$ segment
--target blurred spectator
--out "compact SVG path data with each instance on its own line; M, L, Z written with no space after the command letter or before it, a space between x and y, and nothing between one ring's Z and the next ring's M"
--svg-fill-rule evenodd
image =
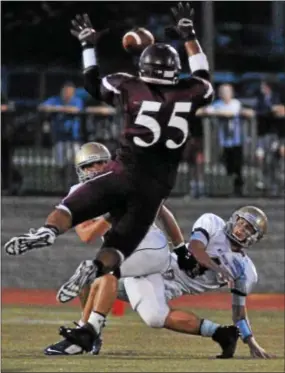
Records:
M202 138L194 137L190 137L185 146L184 155L183 160L188 164L187 171L189 172L190 180L190 185L189 183L190 191L190 197L195 198L203 197L205 194L204 168L204 164L203 145Z
M8 101L5 95L1 91L1 188L3 194L18 194L21 188L23 179L21 175L15 167L13 167L13 153L14 149L13 142L13 135L15 131L13 127L12 118L10 114L14 111L14 103Z
M273 91L272 85L269 82L263 81L260 86L260 91L257 98L256 111L258 114L265 115L276 113L278 114L282 110L281 99L280 101L280 96L277 92Z
M84 105L82 98L75 96L75 85L71 82L67 82L62 87L59 96L55 96L48 99L39 106L39 111L51 114L51 129L54 145L55 143L55 159L58 166L62 168L69 162L73 162L73 154L79 149L81 142L81 118L75 114L79 113L82 110Z
M263 141L265 145L266 144L271 142L270 138L272 137L272 141L275 141L276 133L278 133L278 127L280 123L280 119L284 114L284 107L281 103L280 94L274 90L272 84L266 81L262 81L260 85L260 90L258 94L255 109L257 114L257 118L259 131L259 143L262 148Z
M234 88L229 84L222 84L218 90L219 99L210 106L204 109L204 113L209 115L218 116L217 120L219 141L220 146L222 150L222 158L226 168L228 175L233 175L233 182L234 194L238 196L242 195L243 180L242 175L243 158L242 135L242 129L240 117L242 110L240 101L234 98Z
M258 165L261 171L256 187L262 190L269 190L273 193L277 193L280 179L284 172L283 167L284 158L282 154L283 145L280 141L280 137L284 137L284 128L279 128L283 124L284 126L285 108L281 102L281 98L278 92L274 89L272 84L267 81L262 81L260 85L260 91L257 98L256 108L259 132L258 145L256 154Z
M277 135L272 134L271 136L266 136L262 139L262 143L259 139L258 146L256 152L257 162L260 172L258 176L258 180L256 184L256 188L262 190L267 190L272 195L277 195L284 192L285 168L285 152L284 139L279 139Z
M81 98L85 106L88 102L92 101L92 97L89 94L84 87L77 87L75 91L75 96L80 98L80 100Z

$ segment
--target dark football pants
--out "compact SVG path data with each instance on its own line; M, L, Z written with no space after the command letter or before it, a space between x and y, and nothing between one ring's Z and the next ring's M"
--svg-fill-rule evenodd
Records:
M112 215L114 211L115 218L111 228L105 236L103 247L111 247L116 249L123 253L125 257L129 256L135 250L146 234L150 226L153 222L159 209L163 199L161 189L156 183L149 180L145 180L139 185L134 186L125 172L116 172L112 170L100 173L93 179L84 183L76 190L64 199L61 204L68 208L72 216L72 226L75 226L85 221L102 215L108 212Z

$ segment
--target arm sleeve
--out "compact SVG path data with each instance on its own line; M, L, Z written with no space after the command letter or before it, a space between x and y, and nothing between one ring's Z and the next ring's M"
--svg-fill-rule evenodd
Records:
M84 80L84 87L86 90L95 100L102 101L100 93L100 88L101 80L99 76L99 71L98 66L94 65L84 70L83 74Z
M247 295L251 293L258 280L258 277L256 269L253 263L247 257L241 261L237 259L233 260L233 264L236 270L236 272L239 276L237 278L234 282L234 287L230 290L233 295L232 301L233 305L245 305L245 299Z
M209 82L211 82L211 78L210 74L208 70L199 70L195 71L192 75L195 77L203 79Z
M207 213L205 214L204 214L194 223L190 237L190 241L193 240L198 240L202 242L205 246L207 246L210 239L215 233L217 230L221 228L224 224L223 220L215 214Z
M189 67L192 74L192 78L196 78L203 86L199 88L196 88L199 98L198 102L199 106L203 106L212 102L214 94L213 87L211 83L211 76L209 70L209 65L207 57L203 52L193 55L188 57Z
M189 67L193 77L196 77L201 78L209 82L210 82L211 78L209 70L209 65L207 57L203 52L193 55L188 57Z
M211 82L203 78L197 76L193 76L196 81L196 87L195 89L196 93L194 97L194 101L195 101L198 107L199 107L211 104L214 98L214 90L212 85Z

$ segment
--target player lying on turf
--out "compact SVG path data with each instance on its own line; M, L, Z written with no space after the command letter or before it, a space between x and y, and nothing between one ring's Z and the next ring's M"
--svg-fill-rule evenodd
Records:
M175 250L176 254L170 254L171 262L167 271L162 274L154 274L144 277L120 279L119 284L119 298L130 302L133 309L137 311L146 324L152 327L169 329L174 331L211 337L221 345L223 352L220 357L229 358L234 354L237 338L234 327L223 327L208 320L199 319L196 315L182 311L173 310L167 305L168 300L178 297L184 294L196 294L218 289L226 285L213 269L218 265L225 266L234 278L231 288L232 296L232 315L234 323L238 328L242 339L249 347L252 357L263 358L271 357L257 342L254 337L248 320L246 308L246 297L251 291L257 280L257 274L255 266L244 250L259 241L264 235L267 229L267 218L263 211L253 206L246 206L236 211L227 223L215 214L208 213L201 216L194 224L188 248L184 245ZM117 293L116 282L113 275L107 275L93 282L81 322L84 326L74 329L61 327L60 332L66 339L66 343L79 346L86 351L90 351L94 342L101 336L102 328L105 324L105 317L110 312L112 305L110 299L105 297L106 289L112 289L114 299Z
M45 225L28 233L11 238L4 246L8 255L19 255L33 249L53 245L59 235L64 233L74 226L109 212L113 219L111 228L105 238L102 248L92 262L83 262L76 276L72 277L61 289L61 296L67 300L76 297L88 281L117 269L127 257L131 255L145 236L163 202L169 195L175 183L179 165L190 130L191 121L200 107L211 102L213 97L213 88L211 84L208 62L196 37L193 22L193 11L188 3L180 3L178 7L173 9L175 19L174 30L177 37L183 40L188 57L191 76L186 79L179 79L181 64L179 54L172 46L162 43L153 44L145 49L139 59L139 70L137 76L124 73L111 74L101 79L96 52L96 45L101 34L95 31L87 15L78 16L72 22L72 33L79 41L82 47L83 69L85 88L95 99L120 108L123 114L124 128L116 158L100 173L65 197L57 207L47 218Z
M219 342L223 350L221 357L228 358L233 356L237 338L233 327L224 328L208 320L202 320L193 314L186 312L171 310L166 302L183 294L195 294L218 289L226 285L211 268L212 261L226 267L232 274L235 279L231 285L233 321L239 329L243 341L248 344L252 357L269 358L270 356L256 341L252 333L247 316L245 299L257 281L257 273L253 263L244 250L260 240L266 231L267 227L267 217L258 207L246 206L236 211L227 223L215 214L204 214L194 224L188 249L183 245L175 250L178 255L170 254L171 262L167 271L162 274L153 274L145 277L120 279L119 284L119 299L126 300L130 302L133 309L137 311L146 324L152 327L165 328L184 333L208 336ZM113 275L107 275L93 282L80 325L85 324L82 328L74 329L61 327L60 334L66 338L65 343L89 352L93 344L100 339L102 328L105 324L105 318L112 306L112 300L105 297L106 289L112 289L114 300L117 294L117 287Z
M166 236L154 223L149 230L146 236L136 250L121 266L118 270L117 276L126 277L141 276L166 272L170 264L171 259ZM87 143L82 146L80 150L76 155L76 168L80 182L85 182L108 163L110 156L108 149L99 143ZM76 227L76 231L80 238L85 242L91 242L100 236L103 236L110 228L112 220L109 215L98 219L85 222ZM175 247L183 242L183 236L174 217L166 207L163 205L159 212L158 218L160 218ZM45 349L45 354L50 355L70 355L84 352L82 347L73 344L66 340L63 340ZM100 289L97 293L101 302L103 296L105 307L107 303L111 308L116 295L116 278L112 275L107 275L102 277L102 282L99 283L100 287L106 282L110 283L109 276L113 279L112 288L105 289L102 294ZM225 341L231 341L232 335L236 335L236 330L224 327L220 327L219 331ZM101 339L99 335L93 342L92 353L97 354L101 347ZM87 307L93 304L93 296L97 286L96 282L92 287ZM81 293L81 303L84 306L88 289L84 289ZM99 310L95 316L99 324L104 321ZM216 337L217 342L221 343L218 331ZM77 184L71 188L71 192L79 186ZM79 325L84 325L83 321L79 320ZM65 302L64 298L60 297L60 301ZM111 297L107 295L110 290ZM210 323L210 321L204 321Z

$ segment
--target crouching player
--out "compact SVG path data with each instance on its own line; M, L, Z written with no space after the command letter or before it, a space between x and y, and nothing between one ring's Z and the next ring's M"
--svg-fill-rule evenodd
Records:
M119 283L119 297L129 301L133 309L137 311L146 324L152 327L169 329L178 332L211 337L222 346L222 354L217 357L226 358L233 357L238 337L238 329L242 339L249 347L252 357L267 358L271 356L256 342L247 317L246 306L246 297L250 292L257 281L257 273L253 263L244 250L260 240L267 230L267 218L263 211L253 206L246 206L236 211L227 223L215 214L204 214L194 224L188 248L182 244L175 250L176 254L170 254L171 262L167 271L162 274L157 273L142 277L121 279ZM234 280L231 285L233 320L236 326L223 327L208 320L204 320L191 313L171 309L168 305L167 301L185 294L197 294L208 291L215 290L227 285L217 271L217 267L222 267L231 273ZM84 311L82 321L86 325L75 329L60 327L60 333L68 341L86 351L90 351L94 342L100 337L105 321L105 317L111 309L112 302L104 298L104 288L113 289L114 298L117 294L116 279L110 274L96 280L92 285L87 304ZM98 322L98 314L101 314L101 323Z

